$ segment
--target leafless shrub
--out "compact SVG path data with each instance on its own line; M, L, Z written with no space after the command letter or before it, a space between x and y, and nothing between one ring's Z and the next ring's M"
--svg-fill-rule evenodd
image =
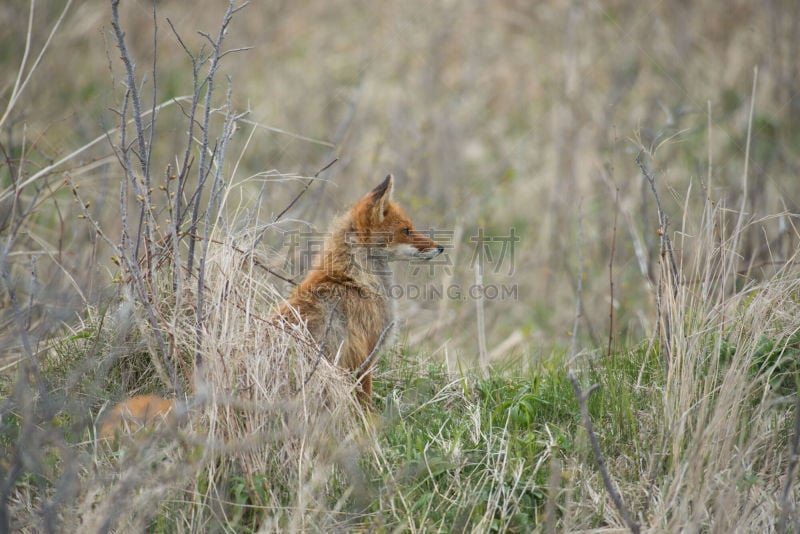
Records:
M120 527L142 530L159 510L163 500L187 492L197 507L200 524L208 519L208 499L219 503L231 476L250 477L254 472L270 474L275 491L300 498L288 520L299 528L314 520L307 510L316 507L317 493L329 483L326 475L353 442L361 411L352 400L352 381L325 361L316 361L317 348L302 330L285 330L268 319L277 298L270 273L257 267L253 257L236 246L240 237L254 245L259 239L228 232L242 221L217 222L230 187L225 178L226 148L242 115L232 111L230 85L222 98L214 93L218 65L226 55L243 49L225 50L222 43L232 19L242 7L229 2L216 37L201 32L210 47L191 53L172 23L172 30L191 61L194 82L190 97L158 104L156 57L154 53L149 98L126 39L116 0L111 2L111 26L125 72L118 127L106 133L122 173L119 190L120 235L111 232L93 210L73 171L62 174L82 219L97 239L112 250L113 260L119 267L117 303L109 313L86 317L85 329L78 329L69 350L84 351L55 395L42 378L36 346L29 335L36 295L36 270L31 278L34 289L20 294L8 259L19 235L45 198L55 199L49 177L70 161L66 158L26 179L14 174L11 188L1 194L13 209L2 230L6 239L0 252L0 272L12 309L6 320L14 322L21 345L20 376L3 405L3 434L14 443L5 449L8 468L0 486L0 527L56 530L62 526L103 530ZM145 436L123 437L119 457L99 442L91 454L72 443L93 426L93 416L107 376L123 374L129 394L140 389L174 393L184 427L174 426ZM186 146L178 167L155 172L156 120L164 105L180 106L186 117ZM191 492L192 482L205 469L211 469L205 491ZM96 377L85 384L80 375L88 366L97 365ZM154 51L158 49L157 15L153 12ZM71 418L72 424L56 424L58 417ZM76 394L86 400L62 404ZM36 483L19 483L29 474ZM47 362L57 366L60 356ZM149 466L159 464L158 475Z

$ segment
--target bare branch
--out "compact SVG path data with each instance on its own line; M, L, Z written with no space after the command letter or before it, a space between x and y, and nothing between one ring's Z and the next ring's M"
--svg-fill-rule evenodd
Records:
M197 225L199 218L199 205L201 196L210 164L207 160L209 141L209 124L212 107L212 98L214 87L214 80L219 63L222 45L225 34L235 12L234 2L231 0L221 23L216 41L211 40L206 33L206 37L212 42L213 51L211 55L209 68L202 85L206 85L206 89L201 132L200 157L198 172L198 182L195 199L193 205L189 232L193 233L197 232ZM190 239L187 263L188 272L192 272L194 265L194 241Z
M250 1L246 1L239 5L240 6L234 7L231 11L231 15L233 15L237 13L242 10L249 5Z
M659 221L659 234L662 242L661 251L662 257L666 254L669 261L669 271L671 275L673 284L673 291L677 295L678 281L678 270L674 255L672 244L668 232L669 220L663 209L660 197L655 186L655 176L648 168L643 156L645 151L641 150L636 157L636 162L645 177L650 185L652 192L656 201Z
M598 440L593 428L587 402L592 393L599 388L599 384L592 385L586 393L582 391L578 381L573 372L570 369L568 376L577 397L585 428L589 437L594 457L601 475L605 487L618 511L622 516L629 529L635 534L639 534L640 530L640 526L632 517L629 511L625 506L619 493L613 483L607 469L604 457L600 448Z
M304 187L284 209L273 219L273 223L278 222L286 212L290 210L294 205L303 195L308 189L311 184L318 178L320 174L328 169L332 166L337 162L339 158L337 157L330 162L324 166L314 174L312 178L308 180Z
M4 113L0 119L0 127L4 124L12 110L13 110L19 98L24 91L41 61L55 34L65 17L72 3L72 0L68 0L57 20L52 27L47 39L30 69L25 77L24 81L21 82L30 49L30 45L32 34L32 26L34 15L34 1L30 2L29 20L24 53L10 97Z
M226 98L226 117L221 138L219 144L219 159L217 163L211 190L211 196L205 211L204 236L199 266L197 293L196 353L195 358L195 363L199 367L201 363L201 346L203 327L205 323L204 299L205 275L205 269L209 243L209 236L212 225L212 215L217 218L219 197L223 181L224 159L227 143L233 135L239 115L232 112L231 105L232 84L230 78Z
M120 57L126 70L127 80L126 84L133 106L133 118L136 128L136 132L139 150L139 154L144 155L147 151L142 118L141 101L135 78L135 66L132 61L125 42L125 35L121 28L119 21L119 4L120 0L112 0L112 16L111 23L114 30L117 45L120 50ZM146 177L148 173L147 164L145 160L141 160L142 174Z
M157 104L157 91L158 87L157 64L158 36L158 28L156 12L156 2L153 0L152 12L153 24L153 49L152 72L152 99L150 119L150 135L148 145L151 149L147 151L146 158L146 167L148 170L145 177L146 181L147 194L149 195L150 185L150 172L152 149L154 139Z
M333 316L341 300L340 296L331 309L326 320L325 328L322 337L322 342L320 343L316 359L313 367L304 381L304 386L308 384L317 369L321 359L324 355L324 353L327 343L328 334L333 320Z
M370 354L364 362L354 371L354 375L360 378L365 371L371 367L373 361L380 351L386 335L394 326L396 322L392 321L382 330L379 338Z
M613 222L611 248L609 262L609 289L610 293L609 314L609 330L607 352L607 356L611 359L614 325L614 284L613 269L616 245L616 235L619 206L619 187L616 187L614 217Z
M489 362L486 337L485 316L485 310L483 294L483 262L481 256L476 254L476 259L474 263L475 281L475 287L481 288L481 294L475 299L476 309L476 325L478 341L478 350L479 364L481 372L485 376L488 370ZM484 246L480 244L477 246Z
M193 63L195 63L195 57L189 49L183 40L169 17L165 19L172 30L174 35L186 54L189 56Z
M252 46L248 46L246 47L241 47L233 49L228 50L220 54L219 60L220 59L221 59L227 56L227 55L242 52L248 51L254 49L254 47Z
M655 177L648 168L644 158L644 150L641 150L635 159L642 173L647 180L656 201L659 224L658 233L660 237L660 260L662 268L661 273L665 270L669 273L673 296L677 296L679 275L677 264L674 257L673 249L668 229L669 221L663 209L660 197L655 186ZM670 318L668 314L664 313L663 304L663 279L660 274L659 282L657 286L656 302L658 318L658 329L663 326L665 346L664 361L665 372L669 370L671 360L672 340L672 335Z
M574 359L577 352L577 334L581 318L582 294L583 263L582 248L583 244L582 211L581 206L582 202L579 202L578 207L577 247L577 254L578 270L577 277L576 300L573 328L571 339L570 359Z
M781 502L781 508L776 530L782 534L797 530L797 522L795 506L795 502L793 498L793 488L795 481L795 475L800 457L800 396L797 396L795 403L795 417L794 432L791 443L789 462ZM790 516L794 529L790 528Z
M257 258L252 258L253 264L279 279L294 286L298 284L293 280L285 277L265 265ZM208 242L227 246L238 253L247 256L248 252L230 243L225 243L221 241L210 238L209 237ZM197 234L186 234L191 238L200 240L205 238Z

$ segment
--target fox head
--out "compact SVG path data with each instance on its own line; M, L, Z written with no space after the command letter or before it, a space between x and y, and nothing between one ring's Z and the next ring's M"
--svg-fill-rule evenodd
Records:
M409 258L430 259L442 254L444 247L416 230L408 216L400 206L392 200L393 186L393 177L390 173L384 181L354 205L351 211L351 242L364 246L385 248L390 258Z

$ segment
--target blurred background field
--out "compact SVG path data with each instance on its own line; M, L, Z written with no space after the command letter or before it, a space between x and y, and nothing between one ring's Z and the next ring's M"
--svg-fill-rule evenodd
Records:
M582 339L586 347L602 344L607 334L610 297L608 267L617 212L614 303L618 336L638 338L653 332L658 220L653 197L634 160L641 147L656 154L651 162L673 231L682 227L683 206L701 203L704 196L734 208L747 195L747 218L760 222L751 229L740 269L751 278L785 258L797 243L790 215L760 220L778 212L796 213L799 201L800 124L797 3L786 0L767 2L498 2L272 2L251 4L229 29L226 48L253 47L224 57L220 72L231 79L233 107L249 113L230 144L226 176L246 209L259 209L262 221L269 222L305 184L265 173L310 176L335 156L340 160L312 186L276 232L268 231L263 244L280 250L287 231L312 228L323 232L330 219L391 171L398 179L398 195L419 227L457 233L447 256L453 267L401 280L427 285L456 284L466 292L475 279L471 264L479 228L489 237L520 236L513 255L484 268L484 284L515 288L516 294L485 301L488 347L523 353L526 347L555 347L570 339L577 277L577 222L582 217L583 294ZM108 3L99 1L74 2L21 98L3 125L2 142L8 162L0 170L3 189L10 187L9 169L25 154L24 176L71 153L116 126L124 75L111 34ZM72 302L75 284L92 300L109 285L114 272L107 253L79 220L69 192L64 188L45 205L20 252L53 251L76 280L68 282L47 254L38 260L39 284L62 295L61 303ZM203 43L196 30L213 31L223 10L216 2L157 1L158 48L156 102L191 93L191 65L165 20L170 19L192 50ZM446 345L468 361L476 358L475 304L468 298L402 301L408 336L436 350ZM50 174L48 188L60 189L59 171L72 170L98 219L111 226L117 223L118 168L107 141L102 140ZM152 88L153 17L151 2L125 1L121 15L148 104ZM7 100L24 50L29 3L13 0L0 7L3 92ZM152 167L159 171L175 161L184 127L178 106L170 105L158 114ZM39 51L65 2L36 4L30 55ZM742 187L747 120L755 66L759 66L747 192ZM20 272L28 271L28 254L10 258ZM487 244L498 260L503 242ZM66 322L77 310L63 310Z
M249 3L228 25L204 142L201 116L187 142L191 94L204 97L205 88L194 89L191 56L210 52L228 3L208 0L122 0L119 16L141 97L149 172L141 172L133 123L121 139L120 116L133 117L124 66L111 23L111 1L6 1L0 5L0 342L0 467L0 525L40 532L56 525L162 531L408 530L549 531L630 527L602 482L580 408L588 408L615 484L643 530L788 531L800 524L795 504L800 433L797 398L800 319L796 259L800 202L800 3L791 0L669 2L605 1L271 1ZM398 198L416 224L446 246L443 262L397 265L400 343L383 353L376 373L375 417L365 424L352 400L352 381L286 336L275 338L265 317L305 269L330 220L392 172ZM111 453L94 439L95 419L114 402L136 392L175 396L187 421ZM202 193L197 228L173 227L175 175L190 160L185 208L202 174L202 153L211 180ZM190 239L195 239L198 260L184 270ZM570 379L595 394L579 403ZM133 165L123 165L121 145L130 145ZM490 355L492 370L478 368L480 352ZM242 113L229 140L230 112ZM676 264L661 250L669 236ZM662 230L657 198L669 222ZM135 196L147 179L153 191Z

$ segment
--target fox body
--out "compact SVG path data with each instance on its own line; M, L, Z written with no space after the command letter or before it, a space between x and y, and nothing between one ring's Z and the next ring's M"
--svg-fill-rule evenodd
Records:
M443 247L416 230L403 209L392 200L393 178L390 174L382 183L353 205L350 210L336 219L324 244L321 256L302 282L295 287L288 299L277 312L279 322L289 326L304 323L322 352L328 359L357 374L360 385L357 395L363 404L369 404L372 392L371 363L367 361L380 342L387 337L395 319L395 302L389 297L393 279L389 262L400 259L432 259L443 252ZM101 427L100 437L113 437L115 431L128 425L137 427L154 422L156 416L165 417L174 407L175 402L148 395L132 397L116 406L105 419Z
M305 321L308 330L328 359L351 371L360 371L358 378L360 384L359 397L364 402L370 401L372 388L368 358L395 321L395 302L389 297L393 279L389 262L399 259L430 259L442 253L443 247L415 229L410 219L399 205L392 200L393 178L390 174L384 181L359 201L347 212L334 221L318 262L295 289L278 314L289 322Z
M117 431L125 430L133 432L145 427L155 426L168 419L173 417L174 401L161 398L154 395L142 395L136 396L116 405L104 418L98 434L101 439L113 439Z

